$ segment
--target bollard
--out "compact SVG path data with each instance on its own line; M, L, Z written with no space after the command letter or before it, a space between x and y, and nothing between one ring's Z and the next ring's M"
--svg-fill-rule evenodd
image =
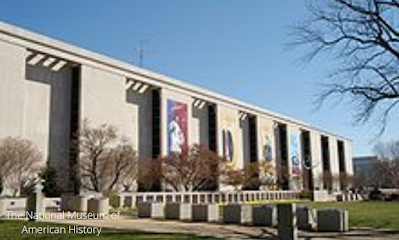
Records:
M162 219L165 217L164 212L164 206L166 206L162 203L140 202L137 206L138 213L138 217L141 218L147 218Z
M251 224L252 222L252 206L247 205L233 204L229 204L231 205L227 205L223 206L223 210L222 219L223 223L245 224Z
M28 215L29 219L29 221L33 221L37 220L33 217L38 213L44 213L45 211L45 198L43 192L42 194L43 186L40 182L35 185L34 189L31 194L29 194L27 201L27 210L30 214Z
M215 204L197 204L192 206L192 220L195 221L214 222L220 221L219 220L219 215L220 217L219 210L219 206Z
M344 232L349 231L349 224L348 222L349 214L347 210L335 209L320 209L317 213L318 231L325 232Z
M286 204L278 204L277 206L278 218L278 239L281 240L296 240L298 239L297 235L298 229L297 230L296 213L296 204L293 204L290 203Z
M276 226L277 224L277 213L275 205L260 205L256 206L253 206L252 213L252 218L253 225L258 226Z
M311 207L307 206L297 206L296 210L297 218L297 223L298 229L303 230L311 230L315 229L316 225L316 218L317 213L315 209Z
M191 220L192 216L192 205L189 203L167 203L165 206L165 219L184 220L188 221Z
M90 213L101 215L105 216L105 215L109 213L109 198L101 198L97 199L93 198L93 199L88 200L87 205L87 212Z
M78 195L76 196L70 196L68 200L69 201L69 205L70 211L83 212L87 212L88 210L88 197Z
M71 199L73 195L72 193L63 193L65 194L61 194L61 207L60 205L61 211L70 211L71 209L70 204L71 206Z

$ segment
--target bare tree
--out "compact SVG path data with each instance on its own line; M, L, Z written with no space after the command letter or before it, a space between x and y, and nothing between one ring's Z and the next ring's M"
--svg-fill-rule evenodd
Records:
M166 187L170 187L175 191L196 191L205 190L211 184L216 184L220 171L220 166L224 160L215 153L202 145L194 145L188 149L184 149L182 153L173 153L168 156L143 163L146 169L140 168L140 173L141 175L140 180L150 185L154 184L156 182L162 182Z
M374 147L374 151L378 158L378 159L383 160L399 161L399 141L389 141L385 142L381 142L377 143Z
M278 164L277 167L277 188L282 189L288 189L289 187L289 182L291 178L290 170L289 166L280 164ZM282 162L281 160L277 160L277 162L281 163Z
M126 183L136 179L137 169L137 156L136 152L124 137L120 137L115 127L105 124L94 128L90 127L87 120L79 133L76 146L79 152L78 167L78 173L83 188L92 191L98 192L107 195L112 191Z
M380 142L375 146L374 150L378 157L378 162L374 163L371 169L368 173L371 177L371 179L374 183L373 187L399 188L399 141L390 141L388 142Z
M121 185L124 190L131 191L133 190L133 186L136 185L138 174L138 159L137 152L133 148L127 141L122 139L120 143L114 148L111 150L108 160L110 183L107 191L109 192L119 185Z
M389 114L399 102L399 26L397 17L399 13L399 0L309 0L308 9L311 15L310 19L294 27L294 36L293 45L306 45L310 51L306 57L307 61L322 55L330 57L337 62L337 69L330 76L331 81L325 84L320 95L320 103L333 96L340 100L347 100L354 105L356 123L364 123L374 117L381 121L381 132L384 131Z
M263 189L268 189L266 190L275 189L277 186L277 178L275 170L275 168L271 163L266 161L261 161L263 162L258 163L259 169L259 175L260 187Z
M261 162L253 162L248 164L241 169L237 169L233 166L227 165L221 180L225 184L233 186L236 190L240 189L258 189L262 185L272 185L276 184L272 180L272 173L273 175L272 165L269 163L263 161Z
M42 155L38 149L34 145L31 141L25 139L12 137L8 137L0 141L0 165L1 163L0 174L1 175L6 187L11 188L15 197L21 191L32 186L37 178L37 174L40 170L41 165L44 163L43 160Z
M341 182L340 181L341 179L346 182L344 183L349 183L350 180L350 176L346 175L342 175L338 173L336 174L334 174L330 171L324 171L318 175L316 179L317 182L320 183L324 190L325 189L330 191L339 190L333 187L338 187Z
M339 180L341 190L344 191L350 189L348 188L353 188L360 189L356 186L357 180L352 174L349 174L345 172L340 172L338 176L339 177L338 182Z
M161 161L158 159L152 159L148 158L150 159L142 159L139 161L138 170L138 177L137 177L140 185L141 191L152 191L155 189L159 189L160 184L162 177L162 168Z

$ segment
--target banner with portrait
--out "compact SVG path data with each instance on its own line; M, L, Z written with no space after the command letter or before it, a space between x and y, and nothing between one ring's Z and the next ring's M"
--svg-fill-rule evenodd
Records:
M268 162L272 162L273 160L273 144L272 137L273 135L270 126L266 125L261 125L263 126L260 126L260 136L261 152L261 160Z
M188 110L187 104L168 99L167 102L167 134L168 150L168 154L173 153L180 153L188 147Z
M230 163L235 164L237 156L236 152L236 148L235 143L236 145L237 125L237 116L233 114L234 113L229 111L224 111L221 116L221 120L220 124L222 133L222 153L224 158Z
M234 156L234 144L233 135L231 131L232 130L225 129L223 130L222 131L222 135L223 151L223 155L228 162L233 162Z
M301 162L300 143L300 135L298 131L293 131L290 133L290 137L289 141L290 143L289 147L290 159L291 169L291 173L293 176L297 176L300 174L301 170Z

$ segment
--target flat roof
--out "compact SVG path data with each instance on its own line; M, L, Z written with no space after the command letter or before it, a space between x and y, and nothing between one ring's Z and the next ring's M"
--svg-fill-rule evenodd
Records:
M201 87L173 78L142 68L135 66L131 64L69 44L62 41L58 40L11 25L0 21L0 33L9 37L0 37L1 40L28 48L27 43L40 49L31 49L33 50L44 51L43 53L53 54L44 50L53 50L64 53L66 57L72 57L72 59L65 58L68 60L84 64L82 61L88 61L103 65L125 73L127 78L130 73L150 83L158 83L178 89L184 90L194 96L210 101L214 100L234 106L241 110L254 114L259 114L269 116L274 118L281 123L293 123L304 129L317 131L321 134L333 136L340 139L351 141L350 139L312 126L302 121L252 105L236 99L211 91L205 89Z

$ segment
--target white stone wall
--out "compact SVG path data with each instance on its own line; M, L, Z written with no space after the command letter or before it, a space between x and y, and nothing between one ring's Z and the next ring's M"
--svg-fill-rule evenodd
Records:
M50 101L51 87L49 83L43 83L27 79L25 82L25 100L23 114L24 112L23 129L23 135L24 137L33 141L44 155L46 159L48 155L50 116Z
M138 146L138 142L132 142L137 140L133 121L137 118L137 113L126 100L126 82L125 77L99 69L84 65L83 64L81 72L81 121L89 120L92 127L93 127L103 124L109 124L115 126L119 132L130 140L134 146Z
M25 100L25 85L24 81L25 73L25 64L24 60L26 55L26 52L24 48L7 43L0 40L0 139L3 139L7 137L23 137L23 121L24 117L23 112ZM9 189L8 184L3 184L3 194L11 194L14 192Z
M69 155L70 111L70 96L71 72L70 68L66 67L59 71L52 71L40 62L34 66L26 65L25 60L28 55L27 51L23 47L16 46L0 41L0 78L2 83L0 93L0 107L2 115L0 118L0 138L11 136L16 137L21 137L32 141L33 143L43 155L43 164L49 160L54 167L58 170L60 179L64 178L63 173L67 174L64 167L68 166Z
M344 141L345 151L345 156L346 170L347 174L352 175L353 177L354 172L353 168L353 164L352 147L352 142L347 140Z
M24 61L26 54L26 52L24 48L7 43L0 40L0 111L1 115L0 120L0 138L11 136L22 136L23 114L23 108L25 92L24 81L23 81L25 74L25 65Z
M55 72L45 67L40 62L34 66L26 65L25 93L24 116L23 125L24 137L33 141L42 152L45 161L49 161L52 166L56 168L60 181L61 187L66 187L65 183L68 176L66 169L69 161L70 139L71 83L71 67L66 67L59 71Z

